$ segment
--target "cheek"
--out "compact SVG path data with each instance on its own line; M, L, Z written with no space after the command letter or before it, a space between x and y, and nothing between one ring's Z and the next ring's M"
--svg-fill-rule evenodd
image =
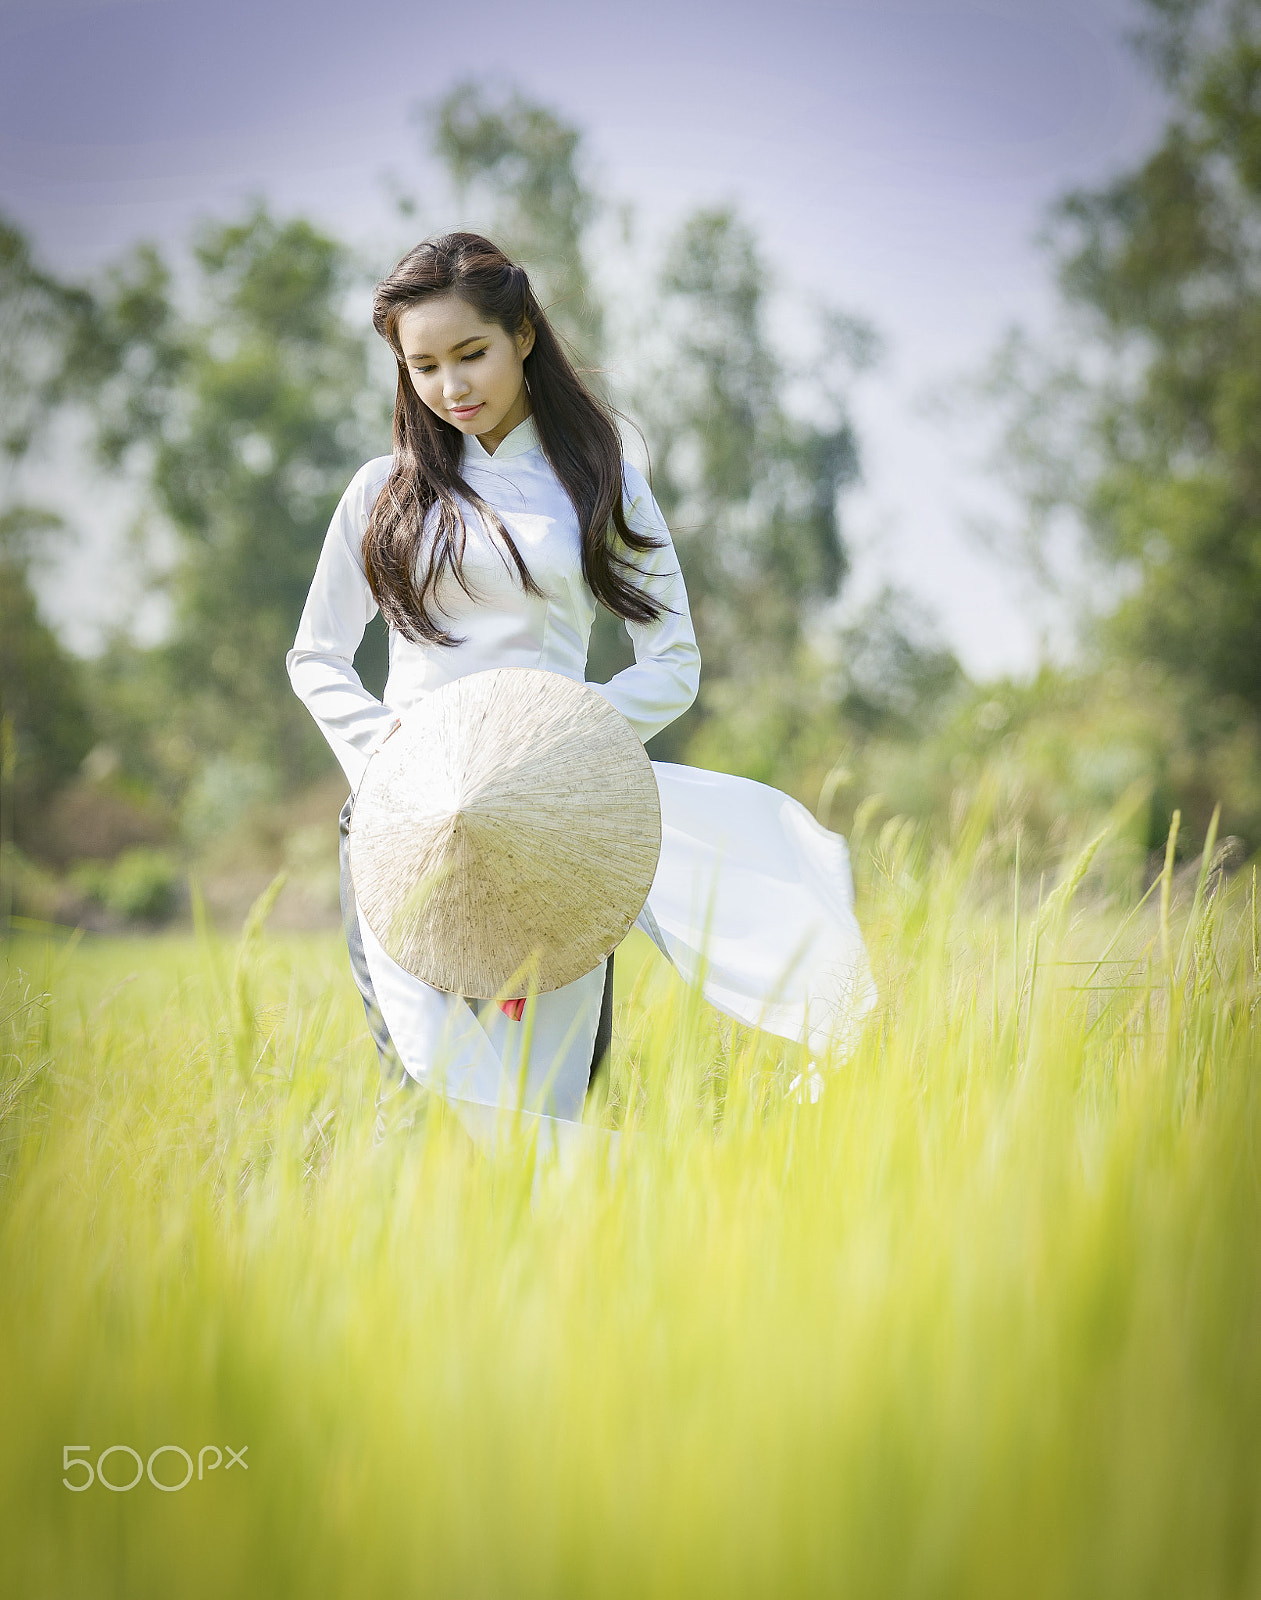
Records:
M499 357L494 367L494 379L498 392L510 401L514 398L520 387L522 372L520 365L510 353Z
M422 401L432 409L436 409L436 404L439 397L430 379L423 377L419 377L415 374L410 374L410 381L414 391Z

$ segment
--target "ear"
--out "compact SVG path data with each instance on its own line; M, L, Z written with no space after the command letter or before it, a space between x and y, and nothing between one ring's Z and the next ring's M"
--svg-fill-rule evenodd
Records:
M516 335L519 353L522 359L529 355L535 343L535 330L530 320L526 317Z

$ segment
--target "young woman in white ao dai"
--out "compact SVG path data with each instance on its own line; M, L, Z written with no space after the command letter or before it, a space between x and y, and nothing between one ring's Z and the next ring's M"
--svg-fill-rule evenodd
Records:
M538 667L583 682L597 601L584 576L579 518L528 414L488 450L472 430L464 430L460 471L464 482L501 520L539 592L527 592L487 517L461 496L465 540L460 564L467 590L447 571L431 594L443 626L461 642L451 645L417 642L390 626L388 680L380 701L363 686L352 661L378 605L365 566L363 537L395 458L372 459L355 474L332 517L287 666L292 685L323 732L355 792L374 749L427 693L461 676L495 667ZM801 804L763 784L721 773L654 761L661 806L663 847L641 925L687 978L727 1015L821 1050L837 1037L846 1040L874 997L864 947L852 910L852 884L845 840L821 827ZM565 1122L579 1119L586 1094L605 975L604 964L580 980L534 999L526 1073L517 1055L527 1023L429 986L392 961L360 914L357 927L380 1014L407 1075L470 1108L515 1105ZM656 537L657 548L633 555L639 587L660 604L655 621L627 623L636 662L596 688L645 742L687 710L698 692L700 661L683 578L666 523L641 472L623 461L623 509L628 528Z

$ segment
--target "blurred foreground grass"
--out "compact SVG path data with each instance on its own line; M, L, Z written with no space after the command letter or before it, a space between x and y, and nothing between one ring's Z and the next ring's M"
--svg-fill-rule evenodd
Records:
M988 854L983 815L931 852L910 825L890 824L859 857L860 905L883 998L856 1054L827 1076L819 1103L798 1103L784 1091L802 1062L790 1046L732 1027L685 991L643 943L618 960L617 1049L609 1094L592 1119L624 1128L620 1159L533 1171L527 1148L488 1154L419 1092L391 1102L383 1138L375 1137L376 1066L342 945L335 937L17 938L7 947L0 1149L0 1588L27 1596L1190 1596L1261 1594L1261 1069L1256 878L1200 876L1179 894L1168 871L1145 901L1105 890L1084 857L1066 864L1059 889L1023 896ZM63 1448L249 1448L180 1488L115 1491L63 1467ZM178 1483L184 1458L170 1450L152 1461L159 1482ZM116 1450L102 1463L115 1484L136 1473L136 1459Z

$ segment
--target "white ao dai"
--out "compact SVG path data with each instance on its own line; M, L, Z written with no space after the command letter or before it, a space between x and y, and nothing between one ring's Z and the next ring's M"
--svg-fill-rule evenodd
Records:
M419 645L390 629L388 681L381 701L362 685L352 661L376 608L362 561L362 540L372 506L390 470L390 457L373 459L355 474L332 518L287 666L293 687L321 728L355 791L371 755L396 721L433 689L458 677L495 667L538 667L583 682L596 601L582 575L577 517L527 418L490 455L475 437L465 439L464 479L500 514L542 594L526 593L491 529L468 507L463 571L473 598L447 575L436 592L446 627L463 642L453 647ZM680 971L726 1014L821 1051L834 1039L846 1044L875 995L854 908L847 845L792 798L750 779L654 761L662 814L662 851L641 924ZM359 915L364 951L382 1015L408 1074L472 1108L512 1105L571 1122L581 1116L603 988L604 964L573 984L536 998L525 1077L516 1056L527 1025L429 986L392 961ZM656 535L662 547L632 559L645 574L641 585L665 608L653 624L627 624L636 661L605 684L592 684L646 741L689 708L698 690L700 663L682 574L666 524L642 474L626 463L626 515L630 527Z

